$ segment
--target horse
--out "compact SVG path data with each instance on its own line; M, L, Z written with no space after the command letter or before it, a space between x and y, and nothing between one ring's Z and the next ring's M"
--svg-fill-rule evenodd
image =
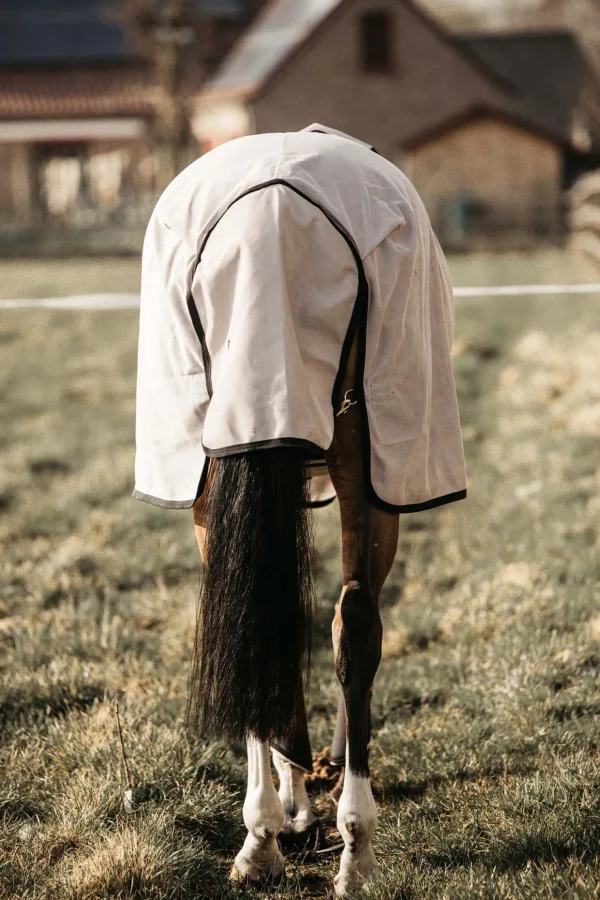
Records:
M167 507L190 508L205 572L199 600L186 712L187 723L207 736L247 742L248 784L242 813L248 834L232 866L231 878L252 882L281 876L286 865L277 840L281 833L304 834L316 824L304 780L312 765L305 704L315 592L311 575L312 543L311 508L338 498L342 538L342 587L332 624L333 653L340 694L330 759L341 771L333 797L337 805L337 825L344 844L334 890L339 898L376 878L377 864L372 845L378 815L369 776L370 696L381 657L382 633L379 596L396 556L400 514L428 509L466 497L464 458L450 352L453 333L452 289L445 261L419 197L402 172L361 141L318 124L297 133L244 137L211 151L179 175L158 202L144 242L139 351L135 497ZM273 781L271 758L280 779L278 792Z

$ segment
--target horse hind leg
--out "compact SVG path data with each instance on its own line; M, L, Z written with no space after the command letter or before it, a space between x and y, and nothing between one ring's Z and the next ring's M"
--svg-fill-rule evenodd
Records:
M306 788L304 771L284 757L279 751L272 749L273 761L279 777L280 785L278 795L283 808L284 816L282 832L287 835L299 835L311 830L317 821L317 817L312 809Z
M283 833L287 835L300 835L313 829L317 818L311 807L305 784L305 773L312 771L312 758L304 698L302 697L301 709L294 732L271 745L273 761L279 777L279 796L284 812Z
M243 817L248 833L242 848L236 857L230 873L231 880L245 882L257 882L279 878L284 871L285 862L277 843L277 836L283 827L284 813L281 801L275 789L271 770L268 744L249 738L247 742L248 765L247 782L247 791L243 808ZM195 503L194 512L195 531L202 560L206 564L206 525L205 500Z
M343 897L349 889L366 885L376 875L377 865L371 844L377 821L377 811L371 789L368 764L368 735L370 690L381 655L381 624L376 606L368 589L357 580L346 585L339 607L339 628L336 652L336 671L342 687L346 707L347 727L346 762L343 788L338 802L337 819L338 828L345 844L335 885L336 894Z
M230 875L233 880L255 882L278 878L283 874L285 863L277 842L277 836L281 831L284 820L284 811L273 782L268 744L249 737L248 742L248 780L246 797L243 807L243 817L248 833L242 848L236 857Z
M381 656L382 628L378 605L379 593L394 561L398 536L398 515L383 511L370 504L364 479L363 455L365 449L358 403L336 418L333 444L327 454L328 467L339 500L342 528L343 591L337 604L332 633L336 671L342 690L346 725L345 770L342 790L338 800L337 825L345 844L335 882L335 892L340 898L356 887L366 887L375 876L377 867L371 843L377 820L377 811L370 784L368 761L371 689ZM351 352L341 392L353 389L356 355L356 345Z
M382 627L378 607L379 591L392 564L397 542L397 516L371 509L360 522L359 531L367 537L365 541L359 540L348 523L343 529L343 542L346 547L344 566L344 586L332 628L336 670L344 698L347 730L345 772L337 812L337 825L345 844L335 882L335 895L342 897L355 887L367 887L377 874L377 866L372 847L372 840L377 820L377 810L372 794L369 774L368 749L370 734L370 699L372 686L381 656Z
M209 503L195 503L194 516L199 547L206 565L198 617L187 716L189 723L232 739L248 734L248 787L242 814L248 833L231 871L232 879L254 881L280 876L285 863L276 842L286 816L273 782L268 741L274 734L284 734L299 753L302 748L294 743L305 715L301 686L308 649L313 594L310 573L310 534L305 517L306 481L299 454L277 449L211 461ZM288 820L296 819L296 828L310 819L309 807L299 819L298 806L308 806L304 785L293 771L285 771L291 799ZM307 734L305 752L297 765L312 765ZM239 521L253 521L254 527L239 528ZM244 583L239 580L239 571L245 572Z

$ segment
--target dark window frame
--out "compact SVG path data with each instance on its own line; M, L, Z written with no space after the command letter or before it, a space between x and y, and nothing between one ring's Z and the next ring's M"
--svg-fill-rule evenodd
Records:
M382 9L363 13L359 18L359 54L361 70L367 73L389 74L395 71L393 32L394 15L390 12Z

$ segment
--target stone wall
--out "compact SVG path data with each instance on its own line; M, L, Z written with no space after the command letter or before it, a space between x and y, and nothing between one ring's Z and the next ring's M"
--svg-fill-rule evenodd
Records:
M482 118L461 125L405 154L402 167L419 192L431 217L434 227L444 245L455 247L480 245L502 236L518 246L521 241L557 240L563 236L565 227L562 205L562 151L557 144L499 119Z

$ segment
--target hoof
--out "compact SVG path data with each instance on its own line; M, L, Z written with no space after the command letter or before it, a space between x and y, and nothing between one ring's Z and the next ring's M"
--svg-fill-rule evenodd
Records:
M334 880L334 898L343 898L349 896L351 892L358 890L368 893L373 885L373 879L366 880L342 877L338 874Z
M334 880L334 897L345 897L351 891L358 889L368 891L372 885L378 873L378 868L374 854L370 846L364 849L359 854L351 853L346 849L342 854L340 869Z
M229 875L229 878L234 881L249 884L257 884L281 879L284 873L285 867L285 860L278 848L273 858L267 864L262 861L258 863L246 856L241 851L236 858Z
M354 876L342 875L338 873L334 880L334 898L342 898L348 896L351 891L361 890L366 893L370 891L374 881L374 877L365 878Z

